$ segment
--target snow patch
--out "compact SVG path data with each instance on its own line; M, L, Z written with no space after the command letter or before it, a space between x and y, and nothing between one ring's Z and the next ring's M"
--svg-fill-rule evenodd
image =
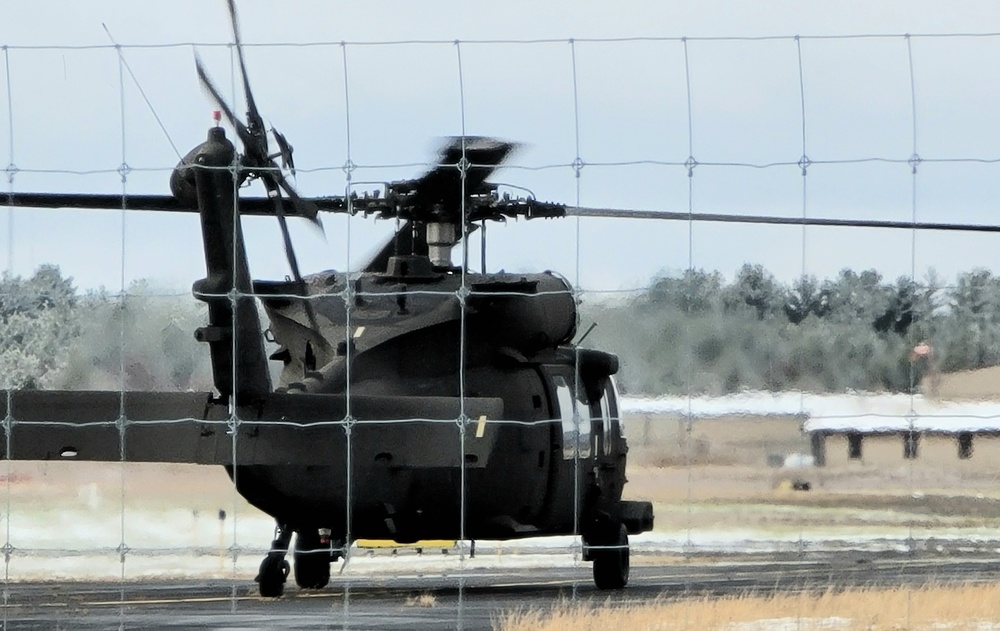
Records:
M799 415L805 417L804 426L805 431L890 431L947 432L1000 430L1000 402L986 401L946 401L927 399L923 395L854 393L850 394L829 394L749 392L716 397L698 396L687 397L669 396L651 398L622 397L619 407L623 414L684 414L699 417L710 417L744 415Z

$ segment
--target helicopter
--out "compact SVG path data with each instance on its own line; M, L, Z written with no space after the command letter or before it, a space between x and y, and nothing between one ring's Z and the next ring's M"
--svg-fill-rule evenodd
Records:
M250 503L275 519L275 536L256 576L261 596L280 597L290 574L300 588L319 589L329 584L331 563L343 558L357 539L389 539L403 544L428 539L506 539L579 534L598 589L622 589L629 580L629 536L653 529L653 510L650 502L622 500L628 448L620 420L615 375L620 367L616 355L580 346L576 292L559 273L472 272L468 260L452 263L455 247L490 221L564 217L564 205L500 194L488 177L512 154L515 144L490 138L465 136L448 140L432 170L414 179L395 182L368 194L308 198L299 195L284 173L294 173L293 147L281 133L270 130L278 150L271 152L267 131L250 89L235 2L227 0L247 110L245 123L233 112L196 56L198 79L217 107L216 123L170 174L170 195L7 194L7 205L15 207L101 208L199 213L206 273L192 288L194 298L208 305L208 322L192 334L209 348L214 389L202 392L102 391L11 391L0 403L7 425L6 459L192 463L224 466L239 493ZM320 226L319 212L358 214L397 222L392 236L357 272L300 273L286 220L299 217ZM240 221L244 215L272 215L277 218L291 275L283 280L252 279ZM263 183L267 197L240 197L239 190L253 180ZM220 124L222 116L235 131L240 151ZM271 380L271 361L280 365L280 376Z

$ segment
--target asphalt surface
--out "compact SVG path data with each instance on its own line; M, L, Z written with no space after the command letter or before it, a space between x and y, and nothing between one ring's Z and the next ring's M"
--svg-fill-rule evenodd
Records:
M625 604L657 598L686 598L747 592L787 592L856 586L915 586L956 582L991 582L1000 580L1000 556L891 553L828 553L820 555L751 555L673 560L659 565L652 559L635 558L629 588L619 592L600 592L592 586L589 564L566 567L471 572L453 576L376 576L369 578L335 576L324 591L299 591L291 581L281 599L263 599L256 595L256 585L249 581L223 581L8 583L4 590L3 629L211 629L239 631L262 629L315 630L319 629L390 630L490 629L497 616L520 607L547 607L564 599Z

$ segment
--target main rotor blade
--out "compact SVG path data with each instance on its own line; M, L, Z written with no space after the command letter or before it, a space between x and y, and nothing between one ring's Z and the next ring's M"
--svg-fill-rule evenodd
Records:
M453 215L452 219L457 220L463 197L479 192L489 177L511 153L516 146L511 143L483 137L455 137L441 150L437 166L418 178L405 182L406 192L410 194L407 205L417 209L443 208L446 213Z
M485 181L513 152L518 146L514 143L487 137L470 137L453 137L440 153L440 164L455 168L450 165L459 165L464 156L469 165L466 171L466 189L471 191L479 188Z
M111 210L130 210L198 213L198 208L192 204L183 204L171 195L154 195L140 194L134 195L108 194L42 193L0 193L0 207ZM302 215L302 208L311 208L317 211L346 213L348 209L347 201L341 196L332 197L303 198L299 197L297 203L287 199L278 200L286 217L306 217L315 223L319 217ZM275 200L266 198L253 197L240 199L240 215L258 215L269 216L275 214Z
M1000 225L957 223L917 222L813 217L790 217L712 213L685 213L681 212L579 207L565 207L565 216L625 219L634 219L799 226L904 229L993 233L1000 233ZM196 206L181 204L171 195L136 194L124 196L120 194L32 193L0 193L0 207L101 210L122 210L177 212L198 212ZM276 214L275 204L279 202L285 217L303 217L314 221L318 220L318 215L303 213L304 209L326 212L347 213L348 202L343 196L314 197L306 198L298 196L293 190L288 199L275 200L261 197L240 198L241 215L271 216ZM289 186L283 183L282 189L288 192ZM296 201L290 198L296 194Z
M413 250L414 243L412 222L406 220L388 239L374 249L368 257L366 262L359 267L362 272L369 273L382 273L386 271L390 258L398 252L409 252Z
M893 221L884 220L847 219L816 217L789 217L762 215L750 215L715 213L690 213L670 211L658 211L605 208L565 207L565 216L625 219L652 219L656 220L778 225L829 227L885 228L890 229L984 232L989 233L1000 232L1000 226L983 224Z
M474 137L454 137L440 152L438 166L416 180L416 187L423 194L431 197L456 196L461 193L461 162L464 158L468 164L465 170L465 189L467 193L478 189L493 172L502 164L515 148L515 144L490 138Z

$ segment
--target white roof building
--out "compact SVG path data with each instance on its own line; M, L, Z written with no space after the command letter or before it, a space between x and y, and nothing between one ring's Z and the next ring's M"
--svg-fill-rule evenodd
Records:
M689 414L695 417L750 415L800 415L804 417L803 429L808 432L828 432L832 433L855 432L869 433L914 431L923 433L1000 432L1000 401L945 401L926 398L922 395L857 393L835 394L749 392L718 397L705 396L641 398L623 397L620 403L620 412L630 414Z

